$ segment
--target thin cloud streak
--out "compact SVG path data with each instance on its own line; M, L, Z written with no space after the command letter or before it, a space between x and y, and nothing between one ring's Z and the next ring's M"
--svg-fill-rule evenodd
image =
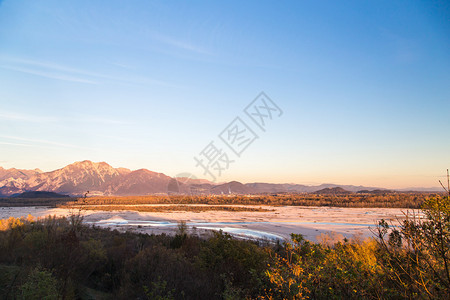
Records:
M19 121L32 122L40 123L51 122L55 122L59 120L55 118L46 117L42 117L31 115L21 114L12 112L2 111L4 112L0 112L0 119L7 120Z
M84 123L89 122L110 125L131 125L136 123L132 122L116 119L104 118L100 116L86 116L82 115L78 116L64 118L64 120L52 117L42 116L38 116L25 114L8 111L0 112L0 120L16 121L36 123L50 123L63 121L66 122L79 122Z
M99 84L102 82L98 79L102 79L129 84L151 84L169 87L178 87L178 86L164 81L146 77L135 77L129 76L126 78L106 75L98 73L82 70L48 62L37 61L18 58L0 57L0 59L10 63L20 64L21 66L2 65L1 67L7 69L31 74L45 77L60 80L72 81L75 82L93 84ZM80 75L88 77L92 77L88 79L80 77ZM44 69L43 71L32 67L38 67Z
M78 146L69 144L62 143L50 141L37 139L33 139L18 137L12 136L0 135L0 138L15 140L28 142L32 143L45 144L62 147L68 148L81 149L88 150L92 150L91 148L83 147Z
M78 120L82 122L86 122L99 123L109 125L130 125L134 124L134 123L126 121L110 119L106 118L98 117L87 117L81 116L77 119L74 120Z
M25 147L33 148L50 149L54 149L58 150L62 148L55 146L42 145L32 144L28 144L9 142L1 142L0 140L0 145L12 146Z
M49 149L59 150L60 148L60 147L44 145L31 144L27 144L10 142L1 142L0 140L0 145L10 146L25 147L32 148ZM6 161L5 162L6 164Z
M25 144L18 143L4 142L0 142L0 144L5 145L21 146L30 147L39 147L39 145L35 145Z
M41 67L48 69L51 69L66 72L74 73L91 76L97 77L101 76L101 74L90 72L83 70L78 69L64 66L49 62L46 62L31 60L19 58L9 58L11 57L5 58L6 57L2 58L7 61L24 65L29 65Z
M202 48L184 41L178 40L168 36L159 34L160 33L155 33L151 36L155 39L166 44L185 50L186 50L200 54L203 54L210 55L212 54L208 51Z
M7 69L24 73L35 75L52 79L55 79L65 81L81 83L94 84L99 84L96 82L91 80L87 80L82 78L77 78L77 77L60 74L39 71L27 68L15 67L2 65L1 68Z

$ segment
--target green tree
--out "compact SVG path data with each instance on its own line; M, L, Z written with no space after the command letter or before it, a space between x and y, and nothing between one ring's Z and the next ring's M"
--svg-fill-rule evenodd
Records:
M52 273L45 270L41 270L38 268L34 268L30 273L27 278L26 282L19 287L20 292L18 296L19 299L35 300L49 300L58 299L59 296L58 291L58 284L57 280L53 277Z

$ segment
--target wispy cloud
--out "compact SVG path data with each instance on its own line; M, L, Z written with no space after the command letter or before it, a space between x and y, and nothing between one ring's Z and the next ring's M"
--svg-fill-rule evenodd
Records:
M19 121L32 122L42 123L45 122L54 122L58 120L55 118L42 116L30 115L19 113L5 111L1 111L0 114L0 119L7 120Z
M126 84L145 84L158 85L170 87L179 87L175 85L164 81L142 76L129 76L125 77L119 76L114 76L83 70L49 62L26 59L10 57L0 57L0 61L4 61L0 68L26 73L53 79L80 83L89 84L100 84L106 82L112 82Z
M123 137L124 136L113 135L95 134L95 136L100 138L105 139L116 141L125 142L129 144L134 144L138 143L142 141L141 139L135 139Z
M155 39L161 42L172 46L178 48L201 54L211 55L211 53L204 48L198 46L188 42L178 39L173 38L169 36L160 34L161 33L153 33L152 36Z
M110 62L111 65L119 67L124 69L131 70L135 70L136 68L136 66L130 64L117 62L113 61L115 62Z
M6 142L0 141L0 143L6 143L19 145L24 146L41 146L38 144L41 144L60 147L68 148L83 149L92 150L91 148L80 146L69 144L51 141L39 139L33 139L14 136L0 135L0 138L9 140L13 140L31 143L32 144L26 144L10 142Z
M43 77L60 80L72 82L84 83L91 84L97 84L97 82L90 80L73 76L58 73L52 72L48 72L36 70L24 67L7 66L3 65L2 64L1 68L7 69L24 73L26 73Z
M47 123L58 122L62 121L62 119L54 117L34 115L2 110L0 113L0 120L13 121L27 122L34 123ZM76 122L89 123L94 123L110 125L129 125L134 123L126 120L110 118L109 117L97 116L76 115L71 117L65 117L63 121L66 123L71 122L78 123Z
M78 120L84 122L88 122L104 124L111 125L126 125L133 124L132 122L116 119L107 118L96 116L80 116L80 117L75 120Z
M28 147L36 147L36 145L25 144L21 143L5 142L1 142L0 140L0 144L3 145L8 145L19 146L23 147L21 146Z

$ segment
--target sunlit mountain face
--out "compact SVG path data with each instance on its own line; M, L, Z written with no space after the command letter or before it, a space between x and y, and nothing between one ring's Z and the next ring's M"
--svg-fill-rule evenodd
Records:
M43 172L38 169L33 170L5 169L0 167L0 192L2 196L9 196L29 191L49 191L69 195L82 195L88 191L90 195L113 195L120 196L166 194L214 194L218 195L231 194L262 194L285 193L345 193L363 191L385 191L380 188L348 185L324 184L314 186L298 184L277 184L260 182L256 183L243 183L236 181L232 181L218 184L205 179L175 178L156 172L145 169L131 170L124 168L115 168L104 162L94 162L86 160L68 165L60 169L48 172Z

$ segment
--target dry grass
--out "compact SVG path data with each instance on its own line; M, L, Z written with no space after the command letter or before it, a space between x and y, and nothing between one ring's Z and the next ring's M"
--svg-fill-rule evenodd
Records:
M224 205L249 205L296 206L320 206L372 208L376 207L385 208L419 208L426 199L435 195L428 193L388 193L380 195L366 194L355 194L337 195L297 194L265 195L255 195L249 196L241 195L219 196L214 195L208 196L201 195L193 196L139 196L117 197L106 196L102 197L90 197L86 199L86 204L93 205L119 205L160 204L180 204L178 205L193 204Z
M209 205L205 206L187 205L160 205L154 206L132 205L61 205L60 208L79 208L83 210L106 211L127 211L150 212L173 212L177 211L192 212L217 211L221 211L240 212L244 211L255 212L265 212L274 211L273 209L269 209L239 206L225 206Z
M8 198L0 199L0 207L16 207L41 206L54 207L63 205L67 205L71 206L83 203L87 205L133 205L156 204L174 204L178 205L197 204L220 205L261 205L284 206L321 206L344 207L369 208L419 208L425 200L436 195L432 193L401 193L392 192L383 194L359 194L355 193L342 195L296 194L262 195L230 195L224 196L220 195L206 195L184 196L179 195L161 196L154 195L144 196L127 196L123 197L113 196L89 197L85 199L81 198L43 199L30 199Z

